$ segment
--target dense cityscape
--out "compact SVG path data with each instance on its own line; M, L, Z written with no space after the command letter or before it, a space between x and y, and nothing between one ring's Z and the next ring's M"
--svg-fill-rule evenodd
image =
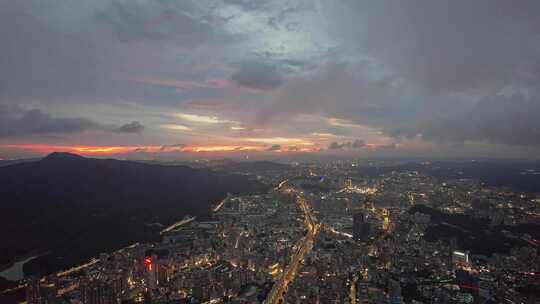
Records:
M0 304L540 304L540 0L55 0L0 0Z
M540 197L485 185L478 181L464 178L443 180L421 174L416 171L392 172L375 177L360 177L355 174L357 163L353 161L336 161L323 164L297 164L289 170L266 171L256 177L272 188L267 193L237 196L230 195L213 206L208 219L187 217L161 231L160 241L151 243L137 243L117 251L102 254L82 265L43 277L35 276L26 278L18 288L26 289L26 304L76 303L101 304L126 303L414 303L538 303L540 264L538 230L540 211Z

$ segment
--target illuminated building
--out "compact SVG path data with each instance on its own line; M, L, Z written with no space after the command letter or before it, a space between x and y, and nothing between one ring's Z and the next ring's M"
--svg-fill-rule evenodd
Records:
M346 181L346 188L352 188L352 179L348 178Z
M389 213L388 209L383 209L383 230L387 231L388 230L390 226Z
M148 290L152 290L156 288L158 284L157 275L157 268L154 263L155 259L156 261L156 257L155 255L153 256L148 256L144 259L144 263L146 267L147 271L146 279Z
M35 277L31 277L28 281L27 285L26 294L26 302L29 304L36 304L41 302L40 284L39 279L40 278Z
M80 285L81 301L86 304L114 304L118 302L118 296L115 292L114 288L108 282L99 280L90 280L86 279L81 280Z
M454 266L459 268L466 267L470 266L469 253L468 251L462 252L464 251L453 251L452 254L452 262Z

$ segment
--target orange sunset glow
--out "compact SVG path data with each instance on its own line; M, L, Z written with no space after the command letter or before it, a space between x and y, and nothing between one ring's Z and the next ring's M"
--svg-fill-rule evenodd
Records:
M153 146L78 146L56 145L45 145L22 144L18 145L0 145L3 148L12 149L45 154L53 152L65 152L76 153L82 155L94 156L107 155L118 155L141 152L150 153L169 153L180 152L203 153L236 152L261 152L284 153L291 153L300 152L305 153L318 152L318 149L311 147L303 147L297 148L268 150L267 146L257 146L253 145L249 146L235 145L198 146L189 146L173 149L165 149L161 146L151 145Z

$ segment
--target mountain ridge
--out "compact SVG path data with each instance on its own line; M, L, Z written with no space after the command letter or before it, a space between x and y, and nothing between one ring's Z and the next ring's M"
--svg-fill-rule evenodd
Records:
M0 265L7 263L14 257L33 250L50 251L49 255L37 259L25 265L25 271L32 273L47 273L73 265L98 253L120 248L133 242L149 240L156 236L156 228L148 227L144 222L158 222L167 225L189 214L204 218L208 216L211 205L225 197L229 193L239 194L265 191L265 187L251 177L180 166L169 166L112 159L95 159L68 153L52 153L38 161L14 164L0 168L0 195L2 199L4 212L0 215L0 221L4 229L0 229L0 235L5 241L0 244Z

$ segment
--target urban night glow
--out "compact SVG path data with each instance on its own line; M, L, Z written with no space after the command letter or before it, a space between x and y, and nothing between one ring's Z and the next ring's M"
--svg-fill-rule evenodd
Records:
M83 1L51 0L0 0L0 240L0 303L38 304L196 303L229 304L341 303L354 304L539 303L540 280L540 0L418 0L412 1L368 0L105 0Z

